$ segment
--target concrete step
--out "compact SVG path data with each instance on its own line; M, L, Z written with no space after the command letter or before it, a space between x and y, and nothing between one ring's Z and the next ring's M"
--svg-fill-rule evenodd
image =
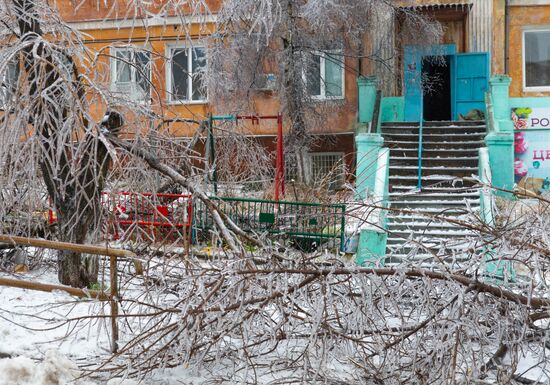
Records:
M459 192L420 192L416 191L402 192L398 192L400 191L390 193L390 199L405 200L436 200L438 201L448 199L465 199L474 197L479 198L480 194L476 189L472 191Z
M476 245L478 240L474 237L454 238L428 239L429 237L412 239L405 239L398 237L388 237L386 251L387 253L396 252L406 254L410 253L413 249L427 250L431 250L437 253L467 252L474 250L474 245Z
M437 184L441 183L452 184L456 187L462 187L465 185L473 186L473 182L468 180L464 180L461 178L451 175L435 174L433 175L422 175L421 179L423 187L428 187ZM389 184L402 186L409 185L412 183L417 183L419 177L415 175L389 175Z
M483 120L479 120L465 121L459 120L461 121L427 121L423 122L423 126L430 127L439 127L443 126L450 127L458 127L481 126L485 126L486 122ZM419 126L419 122L407 122L404 121L400 122L385 122L381 123L381 127L396 126L396 125L403 126Z
M422 173L428 175L435 172L440 173L448 173L453 175L457 172L462 172L467 175L476 174L478 170L478 167L456 166L433 166L425 164L423 159L422 162ZM390 175L399 175L401 171L413 171L416 173L418 170L418 165L394 165L390 164L389 169Z
M424 122L423 126L430 127L442 127L440 126L449 127L459 127L482 126L486 126L486 122L483 120L464 121L460 120L462 121L430 121Z
M440 239L457 238L455 239L475 236L475 234L471 231L456 227L454 228L436 228L432 227L424 228L414 228L406 229L401 227L395 228L390 227L388 230L388 234L389 238L399 238L403 240L409 239L411 236L415 239L426 239L436 241Z
M429 140L444 139L449 139L460 140L469 139L473 138L478 139L478 138L483 139L487 133L483 132L454 132L456 131L448 132L435 132L427 130L422 136L424 140L429 139ZM419 135L418 131L409 132L405 131L389 131L383 133L385 140L391 140L385 138L412 138L418 140Z
M425 217L437 215L438 216L464 216L472 213L472 211L477 212L480 206L473 204L469 207L465 205L460 206L456 205L446 207L439 207L435 206L431 207L404 207L392 206L392 208L398 210L402 210L410 214L409 212L415 212L415 213Z
M385 266L389 267L402 265L408 263L412 263L416 267L430 269L436 261L438 263L443 262L451 266L466 262L470 259L473 254L471 251L464 251L456 253L445 253L442 255L436 257L432 254L428 254L426 250L417 250L413 256L412 249L400 250L395 250L395 251L388 249L387 252L385 262Z
M392 188L391 193L412 194L427 193L454 193L463 192L476 191L480 188L473 185L463 186L453 186L452 184L453 180L449 182L436 185L424 185L420 192L416 186L395 184L391 186Z
M484 145L484 140L477 140L443 141L427 140L423 140L423 148L430 149L435 148L466 149L475 146L478 148ZM417 148L419 143L418 140L388 140L384 142L385 146L392 148L408 148L415 147Z
M438 208L440 209L460 207L469 207L479 206L480 200L479 198L466 199L461 197L457 199L453 199L449 197L439 200L434 200L422 199L412 200L414 199L405 200L397 198L390 200L390 208L417 208L422 209L423 207L430 208Z
M428 158L422 157L422 165L428 167L436 167L440 166L453 167L463 166L470 167L477 167L479 162L479 157L454 157L434 158L430 157ZM390 156L390 166L418 166L418 157L394 156Z
M444 212L440 214L437 214L437 219L433 213L428 212L424 213L418 210L402 210L408 212L396 211L389 211L387 217L388 224L400 224L417 225L421 227L431 225L431 224L445 226L462 226L461 223L470 224L474 226L479 224L479 220L477 217L477 208L475 208L470 212L462 213L459 215Z
M421 232L427 230L451 230L462 229L467 230L466 226L458 226L457 224L445 221L439 220L430 220L426 218L418 219L411 221L395 221L396 218L392 218L393 220L388 220L388 229L391 229L391 231L408 231L409 233L412 231Z
M427 158L448 157L473 157L478 156L479 151L479 147L472 147L470 148L455 148L439 149L423 148L422 156ZM404 157L418 157L418 147L410 148L396 148L398 147L390 148L390 156L393 157L401 156Z

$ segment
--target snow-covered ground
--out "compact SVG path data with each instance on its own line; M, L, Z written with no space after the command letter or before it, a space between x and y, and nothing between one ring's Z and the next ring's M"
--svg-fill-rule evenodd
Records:
M97 320L65 323L66 320L108 313L109 309L108 305L86 300L79 300L63 292L50 293L0 286L0 385L160 385L200 384L203 380L195 373L191 373L185 368L170 369L156 372L152 379L140 382L126 378L122 378L107 380L108 375L84 376L86 369L91 368L110 356L110 327L108 322ZM0 273L2 277L49 283L58 284L56 273L51 268L17 275Z
M63 292L50 293L0 286L0 385L200 385L208 383L209 373L224 371L223 362L218 362L216 366L202 372L184 365L173 369L157 370L144 380L125 378L113 378L107 373L88 375L88 371L110 357L110 329L109 318L89 319L84 317L109 314L109 305L87 300L78 300ZM548 379L544 371L546 364L545 352L526 350L515 372L542 385ZM0 277L8 277L40 282L57 284L57 276L52 268L42 268L28 273L16 275L4 273L0 273ZM324 370L341 373L340 379L345 379L348 368L335 360L326 362ZM126 290L123 295L137 294L141 288L137 286ZM121 340L128 341L132 335L121 335ZM288 352L277 352L278 357L286 357ZM73 320L82 318L82 321L66 323L69 318ZM171 294L167 293L160 301L168 300ZM117 364L124 363L124 358L117 357ZM222 383L243 383L236 380ZM225 368L229 374L232 369Z

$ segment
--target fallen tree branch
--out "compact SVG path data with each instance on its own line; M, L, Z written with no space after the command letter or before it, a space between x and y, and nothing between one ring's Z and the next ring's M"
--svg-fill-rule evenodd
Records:
M530 297L515 293L497 286L493 286L464 275L458 274L451 274L420 269L412 269L408 270L402 269L383 268L377 269L366 268L348 269L305 269L281 268L283 269L241 270L234 272L237 274L247 275L252 274L294 274L323 276L334 275L367 274L382 276L403 275L410 278L421 278L425 277L438 280L451 281L458 283L475 291L491 294L495 297L528 306L534 309L541 309L550 308L550 299L538 297Z

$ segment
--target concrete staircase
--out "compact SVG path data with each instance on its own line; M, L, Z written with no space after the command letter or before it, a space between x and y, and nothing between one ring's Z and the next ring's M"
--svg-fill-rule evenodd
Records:
M479 213L480 192L473 181L464 181L461 177L470 177L478 173L478 149L483 146L486 129L484 121L471 121L443 122L426 122L423 127L422 186L421 192L417 189L418 169L419 123L382 123L382 133L384 137L384 145L390 149L390 169L389 173L390 205L391 210L388 214L388 222L387 263L400 263L411 260L429 264L435 257L447 261L459 261L467 258L475 248L474 242L476 238L472 231L449 221L456 220L479 223L475 216ZM444 217L444 220L429 218L434 215Z

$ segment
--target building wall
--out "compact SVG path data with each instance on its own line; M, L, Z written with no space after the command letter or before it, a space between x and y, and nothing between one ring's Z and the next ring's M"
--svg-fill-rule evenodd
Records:
M514 97L550 96L550 92L541 92L525 91L523 85L523 31L542 27L550 30L550 1L540 1L526 0L523 2L515 0L512 4L509 9L510 28L509 33L510 48L509 49L509 74L512 80L510 95ZM524 5L527 4L543 4L547 5Z
M151 80L155 90L151 95L153 109L167 118L180 117L184 118L203 119L210 113L226 116L231 111L225 111L223 107L205 103L172 104L166 103L166 77L165 58L167 45L186 41L190 34L193 39L204 35L204 23L208 20L207 31L212 30L215 15L211 14L199 20L187 31L181 29L181 15L173 14L169 18L150 19L146 21L148 28L143 27L144 21L132 16L142 14L143 10L131 10L128 14L124 7L133 3L129 0L118 0L118 6L114 6L114 0L90 1L58 0L57 4L64 19L75 28L86 33L85 43L92 53L100 53L97 65L98 71L102 72L107 84L109 80L109 46L125 44L146 45L154 54L154 67ZM340 100L315 102L315 107L327 114L326 120L312 127L312 133L352 133L355 129L357 106L357 91L356 78L358 61L350 54L345 63L344 99ZM242 111L243 114L273 115L282 111L278 98L271 92L258 92L253 97L253 111ZM276 134L276 125L260 123L243 128L248 133L257 135ZM174 124L170 127L173 133L180 136L189 136L193 134L191 126ZM106 106L95 105L95 114L99 119L104 112ZM212 10L217 10L220 0L208 0ZM160 5L153 5L147 10L153 13L160 11Z
M492 48L492 32L493 22L492 18L493 12L493 0L475 0L468 16L467 33L468 36L467 41L468 44L467 51L472 52L491 52Z

